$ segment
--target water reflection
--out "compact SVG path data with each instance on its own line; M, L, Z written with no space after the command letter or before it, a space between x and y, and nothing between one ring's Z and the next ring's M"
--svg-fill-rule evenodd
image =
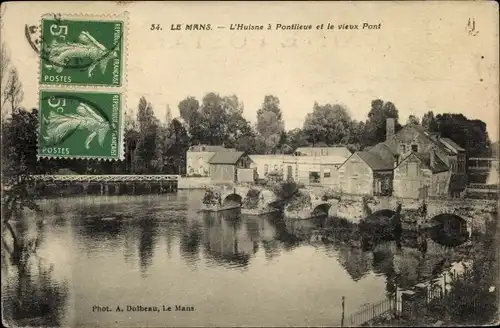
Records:
M6 293L5 298L2 302L3 315L7 323L13 326L48 326L50 327L61 326L61 320L64 314L68 295L68 287L66 282L59 282L52 277L52 267L45 265L38 259L34 259L28 263L24 264L11 269L10 278L5 282L9 287Z
M204 220L205 228L204 251L207 258L214 261L216 264L231 268L246 268L249 263L250 257L253 252L253 244L245 230L242 230L242 221L239 216L235 216L233 212L229 212L216 215L205 215Z
M201 245L203 239L203 235L202 226L200 222L196 221L192 221L187 223L183 228L180 240L180 251L181 255L186 262L191 265L195 264L199 261L200 257L200 253Z
M143 219L138 221L139 239L139 254L141 274L145 274L149 266L151 265L154 253L157 234L158 221L148 216Z
M5 322L12 326L61 326L61 321L65 314L68 298L68 281L56 279L54 275L54 265L48 262L36 252L47 242L44 220L40 219L30 226L27 218L21 215L13 227L14 231L19 232L18 241L6 242L6 236L2 228L2 312Z
M12 304L9 317L21 318L24 314L15 309L17 299L30 303L30 294L53 300L54 316L66 317L63 323L72 324L66 299L72 294L78 301L76 320L81 326L116 325L141 326L146 317L136 316L133 323L114 317L98 317L82 310L100 302L115 304L125 301L134 303L138 300L161 304L167 298L184 303L195 303L201 310L189 319L180 316L172 320L172 325L179 326L203 325L207 323L202 311L221 311L213 325L226 325L230 317L235 325L284 325L283 318L290 318L291 324L302 325L327 325L338 322L339 309L332 309L332 294L349 296L349 306L352 311L364 303L377 301L399 288L410 287L418 282L438 276L451 263L461 257L458 249L440 245L424 234L403 234L400 241L372 240L365 245L357 225L334 218L320 217L309 220L287 220L278 215L258 216L242 216L236 211L207 214L197 213L196 195L181 192L176 195L153 197L144 196L113 198L94 197L66 200L56 207L46 202L46 211L31 222L46 221L34 226L35 235L40 236L41 247L53 252L54 246L63 245L65 256L71 260L67 264L56 257L52 264L57 268L70 266L69 285L31 264L30 270L35 270L38 278L32 278L35 274L24 272L21 289L12 282L4 287ZM165 317L148 317L152 326L164 325ZM254 302L246 322L240 313L249 307L249 302ZM23 235L34 234L30 229L20 227ZM41 312L23 303L23 307L35 313ZM16 282L16 274L9 272L10 280ZM273 306L273 314L269 316L269 303ZM37 293L37 287L46 290ZM303 317L313 318L306 322ZM32 298L32 307L37 306Z

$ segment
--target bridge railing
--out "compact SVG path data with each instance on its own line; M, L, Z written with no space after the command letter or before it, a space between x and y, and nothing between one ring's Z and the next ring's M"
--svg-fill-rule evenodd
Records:
M128 182L151 181L161 182L164 181L178 181L181 177L178 175L33 175L29 176L36 181L56 181L75 182L79 181L84 182Z

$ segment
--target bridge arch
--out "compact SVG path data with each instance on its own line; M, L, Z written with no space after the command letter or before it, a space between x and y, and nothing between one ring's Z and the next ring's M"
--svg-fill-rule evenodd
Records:
M431 227L435 227L437 226L441 228L445 231L455 233L463 233L468 231L468 223L467 219L460 216L460 215L449 213L443 213L435 215L431 218L429 222Z
M231 194L226 195L223 200L222 203L223 206L232 205L241 205L243 201L243 197L239 194L235 193L231 193Z
M467 240L470 236L468 227L467 220L456 214L443 213L435 216L429 221L430 225L429 230L431 238L438 243L450 246L456 246L461 244Z
M332 204L326 203L321 203L323 204L316 205L313 210L312 212L312 216L321 216L325 215L328 216Z

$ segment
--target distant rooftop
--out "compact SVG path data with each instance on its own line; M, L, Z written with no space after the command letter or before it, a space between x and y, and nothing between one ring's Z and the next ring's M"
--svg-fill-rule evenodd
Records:
M454 152L462 152L466 150L457 144L452 140L448 138L440 138L439 141L441 141L447 148L451 148Z
M195 152L227 152L236 151L236 149L232 148L225 148L224 146L220 145L196 145L189 147L188 151Z
M295 151L296 155L297 153L309 156L336 156L348 158L352 154L346 147L342 146L336 146L334 147L298 147Z
M209 160L209 164L236 164L240 158L244 155L244 152L238 151L221 151L223 152L218 152L213 155L213 157Z

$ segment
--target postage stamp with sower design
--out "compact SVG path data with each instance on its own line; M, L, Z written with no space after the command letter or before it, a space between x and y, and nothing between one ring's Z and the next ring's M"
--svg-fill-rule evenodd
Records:
M40 107L38 153L38 158L92 158L116 160L123 159L122 134L122 122L121 107L122 97L120 93L44 90L40 91Z
M118 20L101 21L97 20L88 20L69 18L54 15L42 17L42 26L40 56L41 63L40 68L40 84L115 86L122 86L123 82L124 56L124 21Z

